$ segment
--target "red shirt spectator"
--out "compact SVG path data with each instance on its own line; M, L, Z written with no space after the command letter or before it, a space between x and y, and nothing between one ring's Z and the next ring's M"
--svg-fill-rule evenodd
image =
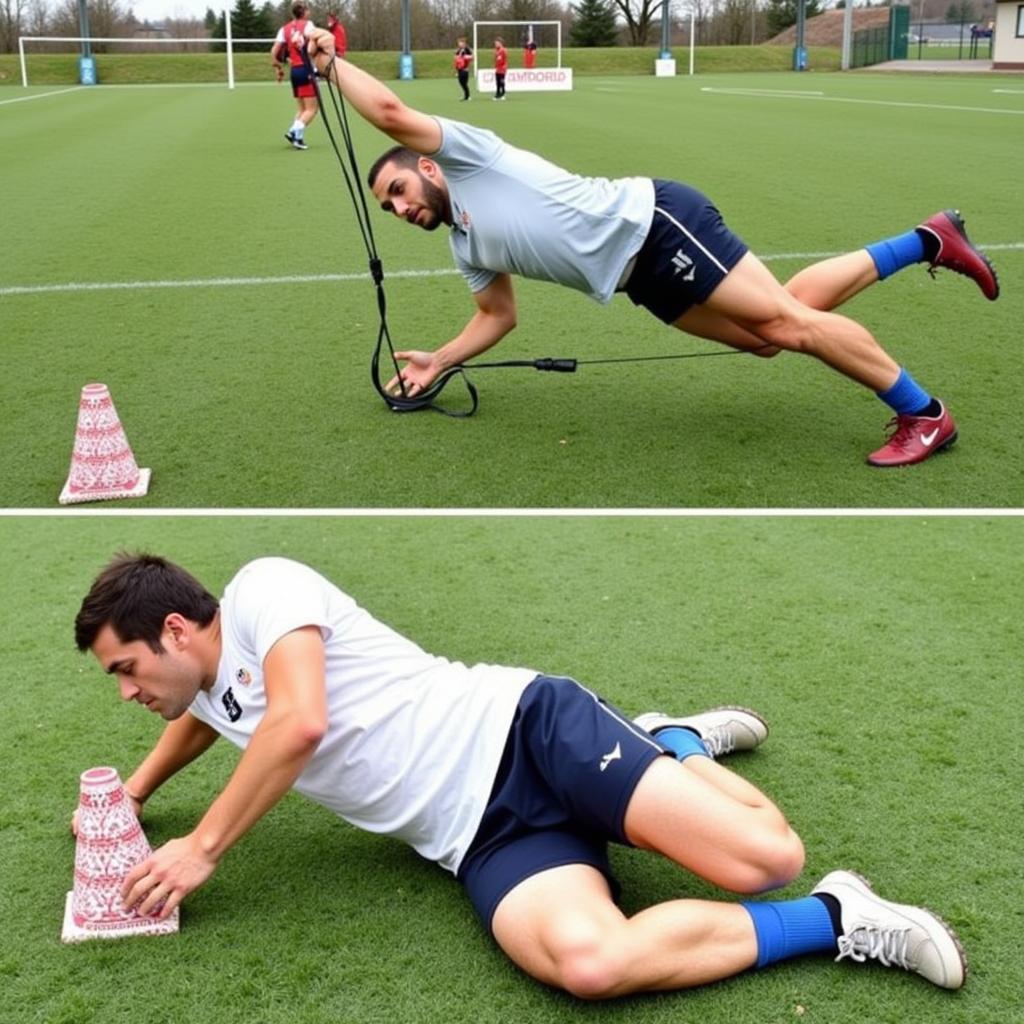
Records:
M342 24L334 13L329 13L327 17L327 27L331 32L334 37L335 43L335 49L337 56L344 58L347 50L347 39L346 32Z

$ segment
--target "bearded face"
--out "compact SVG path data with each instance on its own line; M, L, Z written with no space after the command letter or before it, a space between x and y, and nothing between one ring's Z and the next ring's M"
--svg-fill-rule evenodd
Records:
M373 185L373 191L383 210L425 230L432 231L442 224L451 222L450 201L442 179L438 181L431 175L425 174L419 166L409 167L390 162L378 174Z

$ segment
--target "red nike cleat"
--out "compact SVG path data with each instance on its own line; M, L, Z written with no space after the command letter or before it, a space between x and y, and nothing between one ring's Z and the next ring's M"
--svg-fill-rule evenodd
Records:
M928 269L933 276L936 267L943 267L968 277L975 281L987 299L993 301L999 296L999 286L997 276L991 263L970 241L966 233L964 222L957 210L947 210L936 214L918 226L918 230L923 230L935 237L939 245L938 253Z
M899 415L889 422L895 429L884 446L867 457L868 464L878 467L889 467L909 465L923 461L933 455L950 447L958 439L956 424L944 405L938 417Z

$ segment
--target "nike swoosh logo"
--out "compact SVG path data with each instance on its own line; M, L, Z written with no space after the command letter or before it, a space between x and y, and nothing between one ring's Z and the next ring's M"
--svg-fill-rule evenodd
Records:
M930 433L921 435L920 440L925 447L930 447L935 440L939 432L939 428L937 427Z

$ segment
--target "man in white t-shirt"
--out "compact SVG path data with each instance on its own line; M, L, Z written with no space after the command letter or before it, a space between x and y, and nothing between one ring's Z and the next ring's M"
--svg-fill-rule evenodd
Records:
M124 879L125 905L166 915L213 874L222 855L292 787L359 827L402 840L456 875L502 950L529 975L588 999L696 985L814 951L904 967L947 989L961 987L966 969L958 939L927 910L883 901L852 871L832 871L803 900L731 902L676 900L627 918L615 903L618 887L606 855L609 841L651 849L732 893L760 893L792 882L803 867L803 844L768 797L714 760L734 750L753 750L767 737L767 726L754 712L728 707L679 719L651 712L631 722L575 680L545 676L531 669L463 664L430 654L381 623L313 569L285 558L261 558L241 568L219 602L185 570L153 555L117 555L96 579L75 618L76 645L117 678L121 696L162 716L168 724L153 749L124 784L138 812L160 785L224 736L243 750L236 769L191 833L160 846Z
M510 276L515 274L578 289L605 303L619 290L677 329L766 357L788 350L810 355L871 390L896 414L895 429L884 446L867 457L871 465L885 467L917 463L954 444L957 428L947 409L888 355L865 327L831 311L870 285L913 263L924 262L970 276L989 300L998 297L998 282L989 261L969 241L958 211L940 211L913 230L806 268L783 286L727 226L709 197L679 182L643 178L609 179L581 177L503 141L492 132L413 110L373 76L334 56L329 37L314 31L308 47L321 74L332 79L361 115L400 144L379 158L367 177L383 209L427 231L447 224L455 260L471 289L478 310L457 336L434 351L413 350L396 353L406 364L386 388L414 398L444 372L494 346L515 326L518 314Z

